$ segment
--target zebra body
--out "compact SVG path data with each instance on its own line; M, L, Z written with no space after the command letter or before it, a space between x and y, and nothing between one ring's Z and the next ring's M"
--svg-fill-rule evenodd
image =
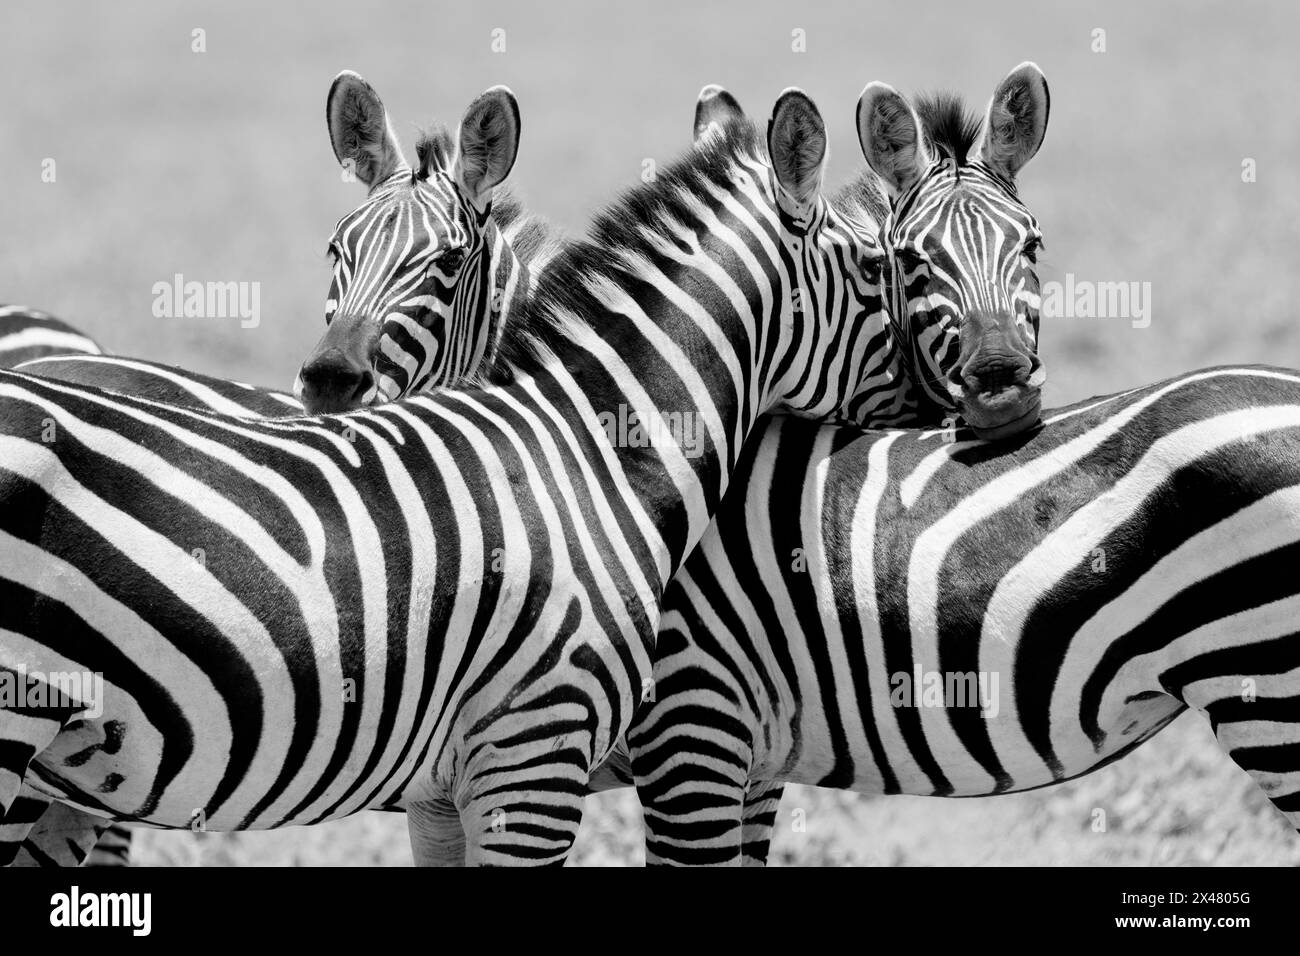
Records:
M527 306L528 337L510 344L511 383L404 400L353 414L278 422L235 419L18 375L0 378L0 516L6 668L17 659L47 670L98 669L108 677L105 712L90 720L76 702L41 715L2 711L3 754L31 756L0 771L0 799L8 809L20 783L82 809L161 825L254 828L329 819L369 807L406 806L418 861L431 862L448 850L448 819L459 825L471 861L557 861L573 838L586 780L626 728L649 672L662 587L703 531L754 419L778 403L815 416L835 409L869 362L897 362L895 350L867 351L866 341L885 342L878 282L843 267L880 258L817 194L824 132L811 102L793 91L779 100L769 127L772 166L755 131L735 129L636 192L597 224L591 241L564 249L542 284L543 306ZM649 447L612 442L597 414L625 404L646 420L667 411L704 421L705 453L693 460L674 444ZM36 501L60 519L31 524ZM717 362L698 367L681 357L707 353ZM45 444L37 437L52 422L59 439Z
M499 191L490 203L474 209L452 180L451 139L440 130L421 139L421 183L411 173L371 187L368 201L337 230L344 241L363 233L370 243L400 250L401 233L418 219L426 234L418 236L426 247L451 242L468 251L469 264L448 284L445 275L417 290L426 293L387 312L384 327L387 348L376 353L376 371L385 366L421 370L402 379L401 390L430 389L475 377L492 364L508 315L527 293L533 275L559 247L556 231L539 218L525 214L517 199ZM24 350L22 371L61 381L89 385L169 405L243 417L277 418L304 414L301 402L292 395L220 379L146 360L63 354L52 338L43 351ZM4 842L21 845L17 862L80 862L84 857L87 865L122 865L129 854L130 832L115 824L101 839L102 821L61 804L43 818L38 811L50 804L24 788L18 813L24 826L32 826L24 841L18 832ZM353 74L343 73L331 88L331 104L348 90L365 99L370 110L337 120L330 110L330 132L334 141L347 140L353 159L365 152L362 128L378 114L382 130L390 127L375 91ZM65 331L64 340L76 333L70 326L31 310L11 308L0 328L17 333L21 323L42 329L52 323ZM413 194L404 221L373 229L374 214L387 215L392 204L386 195L407 189ZM477 151L472 139L485 111L482 96L467 110L460 149ZM610 771L602 771L591 781L594 787L611 787ZM344 278L336 261L331 302ZM493 105L508 101L508 91L490 91ZM625 771L617 786L631 781ZM391 343L400 337L402 351ZM485 149L490 157L500 148Z
M200 409L238 417L285 417L305 415L301 402L293 394L209 376L157 362L117 356L86 356L60 355L20 363L14 371L66 382L85 384L163 404Z
M427 233L421 238L436 245L444 239L437 227L460 222L456 238L463 244L476 244L470 225L486 235L479 248L490 249L496 275L492 297L484 294L479 270L463 270L469 290L449 290L458 307L452 310L423 309L413 313L445 347L433 350L438 365L422 377L405 377L402 389L438 387L476 377L491 365L512 312L560 245L556 231L537 217L524 214L520 203L507 194L497 194L487 216L466 216L472 206L452 188L447 136L435 131L421 139L421 169L447 168L431 188L415 186L415 196L429 207L420 215L376 231L360 213L376 214L373 193L412 185L404 175L371 189L371 199L339 225L340 234L365 235L370 243L396 249L412 245L395 234L417 217ZM302 403L292 395L207 376L192 371L145 360L97 355L64 354L57 344L83 339L72 327L35 310L5 306L2 329L14 336L32 326L41 331L52 325L64 331L62 340L46 336L44 350L36 351L30 336L23 336L21 371L65 382L89 385L171 405L239 416L280 417L303 414ZM130 831L115 823L105 831L104 821L61 804L52 804L24 788L13 813L18 864L126 865L129 857ZM390 343L401 339L412 352L407 358L391 346L374 360L407 367L428 366L430 357L418 337L409 335L412 315L406 310L387 313L384 325ZM589 784L594 791L632 784L625 749L595 772ZM376 111L383 111L376 94L361 80L345 72L339 79L358 88ZM345 120L336 127L331 116L331 137L348 139ZM334 303L343 277L338 261L330 301ZM464 121L474 126L476 109L473 104ZM367 116L352 117L357 135ZM337 80L329 98L334 102L340 84ZM24 840L16 827L30 827Z
M104 353L99 344L70 325L46 313L19 305L0 305L0 368L12 368L26 361L53 355L77 354L82 355L98 355Z
M125 865L130 836L127 830L64 807L50 813L51 803L26 790L20 793L0 833L0 842L21 846L20 859L25 856L36 865ZM71 325L44 312L19 305L0 305L0 368L9 368L54 357L103 359L103 347ZM0 859L7 859L11 852L0 846ZM103 845L103 852L89 849ZM23 839L30 829L30 838Z
M405 310L388 313L384 326L391 346L375 360L408 368L426 366L435 354L438 363L424 375L404 377L401 390L428 389L475 378L491 366L512 313L561 244L555 230L539 218L525 214L517 199L499 191L486 216L467 217L471 204L453 188L445 133L427 133L420 143L422 170L448 167L431 188L416 188L416 196L430 206L418 217L430 242L440 243L439 225L461 223L457 238L462 244L477 244L470 226L485 234L479 248L490 250L489 264L496 275L491 297L483 293L480 270L463 270L469 290L447 290L459 307L452 310ZM84 337L71 326L38 311L15 306L0 308L0 328L25 348L8 354L21 358L19 370L46 378L92 386L171 405L231 415L275 418L303 414L302 404L295 396L141 359L65 352L59 345L78 344ZM15 859L20 864L111 866L129 863L130 831L116 823L105 830L104 821L64 805L51 803L24 788L11 817L28 830ZM370 243L402 248L394 233L411 221L399 222L399 229L375 230L360 213L376 214L375 203L369 200L338 227L341 234L365 235ZM589 781L593 791L631 785L626 751L621 748ZM443 347L427 352L419 336L410 335L412 317L418 317ZM339 79L358 88L376 111L383 111L376 93L358 78L344 72ZM412 185L406 174L372 188L371 193ZM331 122L331 137L347 139L346 121ZM42 349L36 350L31 335L18 335L31 327L42 333ZM343 277L337 261L330 302L334 302ZM413 351L406 357L391 345L400 339ZM464 122L474 125L476 110L472 104ZM357 133L366 116L352 117ZM50 326L60 330L60 336L43 335ZM334 101L341 82L336 81L329 100ZM15 828L14 845L22 838ZM732 119L741 116L737 105ZM84 352L99 348L91 343Z
M1300 825L1300 713L1300 651L1295 622L1300 603L1287 555L1300 547L1300 373L1264 368L1208 369L1056 411L1035 432L1006 443L981 443L965 430L872 433L775 417L742 455L734 486L706 536L666 593L652 701L628 735L655 859L691 863L738 862L745 792L769 795L774 782L790 781L869 793L972 797L1041 787L1090 772L1145 741L1188 706L1207 714L1227 755L1248 771L1293 826Z

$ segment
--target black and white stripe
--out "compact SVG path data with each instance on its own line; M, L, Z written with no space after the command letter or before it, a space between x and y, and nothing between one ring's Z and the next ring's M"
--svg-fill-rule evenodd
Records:
M46 313L19 305L0 305L0 368L12 368L24 362L53 355L101 355L103 351L99 344L70 325Z
M1036 151L1046 126L1046 84L1037 68L1028 63L1014 69L995 91L983 128L951 95L922 98L916 110L887 85L869 83L858 105L859 130L865 155L892 194L881 232L888 253L893 327L907 354L906 378L916 400L894 422L865 414L852 400L840 418L868 426L951 421L955 410L970 420L978 437L1008 437L1036 423L1043 374L1036 353L1038 309L1034 248L1041 239L1036 221L1016 195L1015 176ZM689 687L655 703L632 739L650 836L650 858L674 859L674 840L683 843L682 858L736 861L743 842L745 863L763 863L783 779L749 773L747 744L728 745L738 730L726 707L710 710L708 692ZM733 647L719 647L738 619L723 603L734 583L727 568L705 578L721 595L695 584L690 570L704 560L694 556L670 590L675 616L691 620L694 646L676 658L669 649L682 640L666 616L661 645L669 660L656 668L656 686L671 668L751 672L756 663ZM738 486L730 495L749 502L754 530L738 526L710 531L739 553L759 548L748 560L775 568L788 563L802 582L815 555L803 549L790 506L801 485ZM802 588L745 582L767 589L752 599L764 609L764 633L794 632L836 605L829 595ZM878 217L879 199L868 178L845 191L857 201L863 225ZM804 474L797 471L804 450L790 454L788 467L804 482L816 483L819 456ZM691 793L710 781L720 787L720 812L713 798ZM824 544L831 551L854 543L844 532ZM1010 135L997 133L1008 110L1018 118ZM846 426L835 441L850 442L863 433ZM733 799L740 799L744 823L731 817ZM762 424L762 435L779 434L779 424ZM719 825L725 833L720 844L707 838ZM803 648L795 645L787 653L795 661Z
M445 278L432 305L387 314L382 345L412 320L434 333L455 338L417 362L425 372L402 379L401 393L451 384L483 374L495 356L509 312L527 293L531 266L540 270L558 247L556 232L540 219L525 214L519 201L501 193L479 212L449 177L446 133L434 131L420 141L422 172L405 174L371 192L364 204L339 225L339 248L363 232L374 253L363 258L373 267L395 248L445 249L450 238L475 250L477 265ZM98 355L98 346L71 326L35 310L11 306L0 311L0 332L18 347L0 357L18 359L19 370L49 379L91 386L163 404L240 417L280 418L303 415L302 402L291 394L230 381L147 360ZM81 862L85 850L104 829L103 821L62 805L30 830L17 853L17 862ZM85 865L122 865L128 856L130 833L114 825L85 860ZM24 832L36 818L31 808L48 803L24 789ZM405 216L376 217L392 207L394 192L409 192ZM386 345L375 358L377 368L399 352ZM339 266L336 262L332 300L340 287ZM83 831L74 839L68 835L79 818ZM15 848L0 849L0 857L13 857ZM73 858L67 854L70 845L81 847ZM399 299L401 290L379 289Z
M711 530L666 592L652 704L641 711L629 739L655 861L730 863L765 848L773 785L786 781L872 792L971 797L1039 787L1087 773L1125 754L1190 706L1207 714L1227 755L1244 768L1294 826L1300 824L1300 660L1295 659L1297 590L1289 556L1300 549L1300 373L1264 368L1204 370L1053 412L1040 428L1014 441L986 444L965 430L875 433L774 418L742 454L734 485ZM983 675L991 697L961 700L971 675Z
M1037 421L1044 373L1036 354L1039 294L1035 263L1042 236L1038 224L1018 196L1017 175L1037 152L1046 133L1050 99L1045 78L1034 63L1018 65L996 88L983 121L967 112L958 98L945 94L922 97L914 107L896 91L881 83L868 84L859 101L857 119L866 158L890 192L892 209L882 237L891 265L888 275L892 315L913 320L898 327L924 405L957 413L983 437L998 438L1022 430Z
M417 145L418 161L414 169L405 161L378 93L358 75L345 71L334 80L327 99L327 123L336 158L368 188L365 201L338 222L327 248L333 263L333 277L325 307L326 333L301 367L295 389L310 412L341 411L395 399L406 394L465 381L494 364L513 299L527 295L530 273L515 252L520 248L541 267L555 251L555 233L538 220L522 216L517 202L494 192L513 166L520 133L519 107L509 89L494 86L469 105L455 139L440 125L425 133Z
M105 714L86 720L81 705L0 712L0 800L7 811L22 784L80 809L162 825L187 826L197 810L208 828L255 828L328 819L368 807L405 806L418 861L431 863L462 844L471 862L540 862L561 860L575 832L587 778L626 728L649 675L661 590L705 528L755 418L778 404L812 416L836 410L867 364L889 358L863 349L882 321L878 287L859 271L880 255L816 194L825 133L810 101L791 91L779 101L770 126L771 166L755 131L735 128L635 192L596 223L590 240L561 251L524 314L524 339L505 343L510 384L404 400L349 415L279 421L236 419L19 375L0 377L0 577L3 668L101 671L107 682ZM679 444L610 442L597 416L626 406L647 422L672 413L702 422L703 455L688 458Z

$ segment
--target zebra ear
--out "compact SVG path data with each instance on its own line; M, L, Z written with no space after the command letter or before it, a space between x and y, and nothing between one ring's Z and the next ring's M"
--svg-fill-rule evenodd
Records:
M337 160L370 189L402 168L408 168L390 124L386 111L376 91L359 74L344 70L333 80L327 99L327 124L332 147Z
M788 88L777 100L769 123L767 136L769 155L781 190L794 205L796 214L806 213L816 201L820 193L828 146L824 123L816 106L808 96L797 88Z
M885 184L891 195L896 197L915 183L929 165L930 157L921 136L921 124L915 112L905 98L893 88L881 82L872 82L865 87L858 102L856 120L860 144L867 163Z
M1011 182L1023 166L1036 154L1045 136L1050 108L1050 96L1045 76L1035 63L1027 61L1014 68L997 87L989 104L980 154L983 161Z
M719 85L711 84L704 87L699 94L695 110L693 137L695 143L700 144L717 135L729 124L744 119L743 110L735 97Z
M492 189L506 178L516 159L520 133L520 117L516 97L506 86L496 86L483 93L469 106L462 121L458 137L458 149L453 171L456 181L476 207L482 209L490 198Z

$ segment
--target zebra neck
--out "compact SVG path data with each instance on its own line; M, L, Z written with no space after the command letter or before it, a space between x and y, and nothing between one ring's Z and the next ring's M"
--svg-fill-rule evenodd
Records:
M743 415L739 397L731 392L701 396L696 389L710 378L683 361L675 371L667 371L664 359L619 352L604 339L588 332L583 338L593 353L603 353L609 365L592 361L566 362L562 356L515 382L529 392L544 396L553 414L564 417L582 445L586 462L610 495L631 517L631 527L620 529L640 539L655 568L659 594L706 529L726 487L740 442L753 424L753 415Z
M558 413L580 424L592 451L632 509L638 529L655 555L662 587L702 536L728 484L739 449L770 401L773 357L781 348L768 329L772 313L791 297L782 263L751 257L749 263L710 233L692 231L688 238L673 236L670 241L695 250L675 265L626 257L626 271L590 276L567 292L565 314L552 316L555 325L539 364L526 372L532 387L552 398ZM547 282L542 295L555 296L554 284Z
M484 340L478 368L487 370L495 363L509 318L518 305L527 299L531 284L530 271L516 254L503 231L494 226L489 237L490 249L489 274L492 278L490 291L483 304L485 314L476 327L484 329Z

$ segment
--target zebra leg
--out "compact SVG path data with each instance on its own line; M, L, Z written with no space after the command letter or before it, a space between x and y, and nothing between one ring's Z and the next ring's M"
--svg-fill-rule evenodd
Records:
M411 803L406 808L409 836L416 867L443 867L464 866L466 862L466 839L459 812L449 800L430 800Z
M99 839L110 827L111 821L100 817L96 817L64 804L47 802L47 808L22 842L12 866L72 867L81 866ZM20 795L20 800L26 799L26 795Z
M1221 716L1226 708L1222 708L1217 716L1213 707L1210 712L1216 736L1222 748L1235 763L1246 771L1293 828L1300 833L1300 720L1300 697L1283 700L1261 698L1256 702L1227 701L1238 720L1223 720Z
M746 762L708 760L695 753L673 754L668 760L655 763L653 750L644 755L633 741L633 767L645 824L647 865L742 866L743 815L748 784Z
M90 852L82 866L89 867L125 867L131 865L131 852L132 831L121 823L113 823L103 834Z
M0 708L0 825L10 824L9 815L24 786L24 782L30 762L48 747L72 717L84 708L75 705L46 707L34 706ZM15 687L28 676L0 665L0 679L9 680Z
M771 782L752 782L744 798L742 832L742 866L766 866L774 827L783 792L783 783L779 781Z
M416 866L466 866L466 833L461 814L450 800L428 800L406 806L408 829ZM593 771L589 781L589 789L592 793L632 786L632 780L629 757L625 743L620 741L608 758Z
M407 805L408 829L416 866L512 865L562 865L574 842L581 819L582 796L532 792L515 794L500 789L489 796L470 801L464 810L458 811L449 800L417 801Z
M744 787L741 783L714 781L694 789L679 787L662 790L658 787L638 785L638 794L642 802L646 836L646 866L742 866Z
M638 714L627 736L635 785L643 811L647 865L742 866L742 846L752 837L745 829L753 750L740 719L727 712L723 720L718 709L695 707L689 703L699 673L673 674L664 666L660 700ZM753 789L753 826L754 853L764 860L776 807L767 808L769 784ZM673 632L661 630L660 643ZM779 804L780 786L776 785L775 797ZM713 733L719 723L725 732ZM655 678L660 679L659 661Z
M51 806L51 801L24 787L13 803L0 826L0 866L8 866L13 864L29 834L35 825Z
M571 790L530 789L526 785L516 788L503 786L493 787L468 802L460 816L466 839L466 861L468 865L513 866L562 866L570 853L581 823L584 797L587 790L585 782Z

